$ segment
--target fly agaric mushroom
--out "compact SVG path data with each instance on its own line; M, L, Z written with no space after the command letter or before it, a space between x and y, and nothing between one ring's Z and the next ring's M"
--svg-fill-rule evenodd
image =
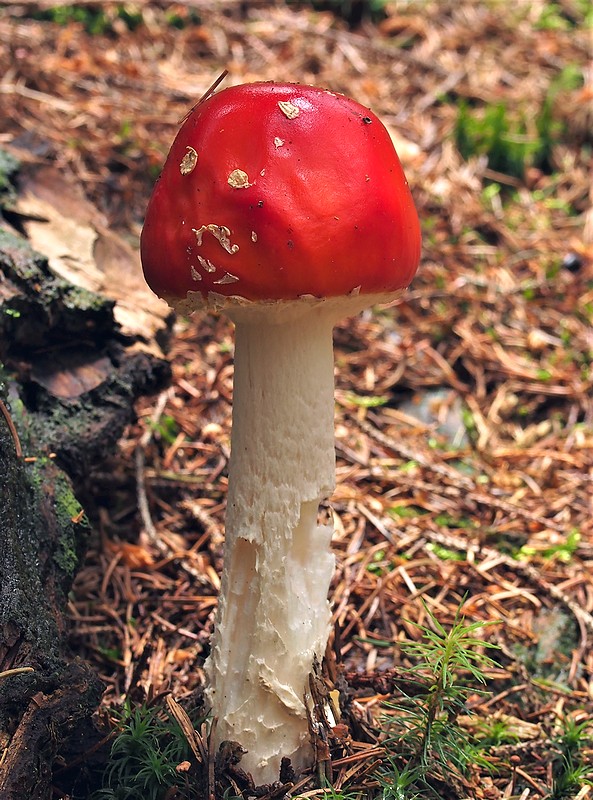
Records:
M305 696L314 658L323 658L330 630L330 607L327 597L335 563L330 551L332 527L318 523L318 506L332 494L335 478L332 328L339 319L373 304L392 301L412 280L420 257L420 227L412 196L387 130L372 112L347 97L318 88L294 84L256 83L232 87L206 97L192 110L179 131L149 203L140 245L145 278L154 291L183 313L197 309L222 310L235 322L234 392L224 566L215 632L206 671L218 742L236 740L248 751L242 763L261 782L277 779L281 756L288 756L297 769L313 761Z

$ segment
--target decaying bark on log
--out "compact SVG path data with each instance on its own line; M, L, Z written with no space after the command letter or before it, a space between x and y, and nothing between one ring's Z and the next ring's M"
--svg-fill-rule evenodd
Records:
M118 299L86 288L84 263L78 284L57 275L55 262L50 270L47 258L32 249L27 239L3 222L0 214L0 426L0 800L50 800L57 760L68 753L69 741L88 731L89 721L100 700L103 685L90 668L66 651L64 611L68 592L83 554L91 527L76 498L76 487L113 449L124 428L134 418L133 403L138 396L158 390L169 377L167 361L159 357L155 337L166 334L166 313L149 315L140 299L136 332L130 286L137 279L139 298L142 294L141 277L129 269L126 307L120 315L125 323L116 322ZM105 247L112 254L126 252L125 246L104 231L101 253L106 264ZM28 228L17 198L12 196L12 211L22 230ZM37 215L35 225L44 225L44 216Z
M0 797L4 800L51 797L52 769L56 756L76 727L93 713L101 697L101 682L86 665L62 654L63 610L67 593L89 530L88 523L75 512L78 507L68 479L49 458L26 463L15 451L15 443L5 425L0 425L0 532L2 543L0 550L0 736L4 757L0 764Z

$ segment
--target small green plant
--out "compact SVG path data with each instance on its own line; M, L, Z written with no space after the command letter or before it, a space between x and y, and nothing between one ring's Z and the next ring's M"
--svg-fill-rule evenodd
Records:
M458 551L447 548L435 542L426 544L426 549L433 553L438 559L445 561L463 561L466 559L466 555Z
M49 21L62 26L77 23L82 26L87 33L93 36L108 34L114 32L114 22L118 21L129 30L135 30L143 21L142 13L130 5L123 3L109 10L81 5L71 4L57 4L49 8L37 11L32 15L34 19L42 21Z
M582 25L586 26L590 25L593 17L592 11L588 0L576 0L564 9L563 3L552 0L543 4L540 16L535 27L540 30L571 30Z
M109 760L103 778L103 787L92 795L91 800L163 800L173 788L178 790L177 798L185 796L182 792L187 786L187 773L177 771L176 767L182 762L190 759L190 748L180 726L155 706L142 705L132 709L127 704L117 716L118 731L111 748Z
M380 767L375 776L382 790L380 800L421 800L421 795L414 790L414 786L422 777L421 770L417 767L407 767L399 768L394 757L389 757L384 764Z
M446 513L440 513L435 518L435 522L437 525L449 528L464 529L470 529L476 526L474 521L465 517L456 517Z
M591 775L591 765L587 766L574 760L572 757L564 757L555 762L553 769L554 774L552 792L549 796L549 800L568 800L575 797L578 791L584 786L593 786L593 782L590 777Z
M417 684L417 692L394 703L388 703L386 720L387 746L391 754L391 772L399 780L408 779L406 800L410 795L409 788L422 792L421 796L439 796L433 786L439 782L450 783L455 775L464 776L473 763L488 769L489 763L472 737L459 722L459 717L468 714L466 703L470 694L475 694L485 682L484 669L495 664L483 651L494 646L480 638L477 633L486 623L479 622L468 624L458 615L449 631L428 610L429 624L425 626L416 625L422 634L422 641L404 643L401 647L407 657L414 662L412 668ZM405 797L401 792L385 796L394 798Z
M538 139L528 135L527 127L524 120L512 120L505 105L501 103L488 106L480 111L474 110L464 101L460 106L455 131L456 144L462 156L466 159L474 155L487 155L490 170L517 177L522 177L526 166L534 162L541 148L541 144Z
M588 719L578 723L572 717L568 716L562 719L562 732L553 739L558 753L552 764L553 784L549 800L564 800L575 796L583 786L593 786L593 764L590 757L583 755L587 749L590 754L593 743L593 723Z
M167 445L171 445L175 440L178 434L179 430L177 422L171 415L163 415L156 423L152 420L147 420L147 422L157 436Z
M554 560L569 564L580 545L581 537L579 530L574 529L570 531L565 539L542 550L526 545L522 546L517 553L517 558L530 557L538 555L546 560Z
M389 402L389 398L384 396L370 396L360 395L350 391L347 395L347 400L354 405L363 408L373 408L385 405Z
M358 23L365 18L378 22L386 17L386 12L387 0L310 0L309 4L314 10L323 11L330 11L340 18L353 25ZM289 0L289 3L296 5L302 5L298 0Z
M297 795L294 800L367 800L368 796L366 793L362 794L358 791L338 790L325 780L322 787L317 792L313 793L308 792L304 795ZM240 798L233 798L233 800L243 800Z
M393 570L393 563L386 559L386 554L384 550L379 550L373 554L371 561L367 567L368 571L379 576L387 574Z
M427 514L426 510L416 506L399 505L388 508L387 513L394 518L410 519Z
M179 3L173 7L173 10L169 10L165 12L165 19L168 26L180 30L196 25L196 26L201 24L201 18L196 9L183 7Z
M546 170L550 168L552 149L561 140L565 130L565 123L555 118L554 107L557 95L577 89L583 82L582 69L569 64L553 80L532 122L528 123L528 114L524 111L511 112L503 102L474 109L466 101L460 104L454 133L456 144L462 156L466 159L476 155L487 155L489 169L511 176L522 178L527 167L535 166Z
M479 745L481 749L487 749L493 747L497 747L508 744L513 744L519 741L519 737L512 723L507 717L501 716L502 717L493 716L478 722L476 726L476 732L479 738Z

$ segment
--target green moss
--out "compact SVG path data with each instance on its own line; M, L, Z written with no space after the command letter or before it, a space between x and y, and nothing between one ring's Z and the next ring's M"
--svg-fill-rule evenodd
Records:
M13 179L19 168L19 161L10 154L0 148L0 207L10 206L16 198L16 193L13 184Z
M8 275L11 279L29 289L26 293L39 302L43 299L45 306L59 301L65 309L84 315L90 311L100 313L110 313L115 303L101 295L74 285L63 279L54 275L49 269L46 257L34 250L26 239L0 227L0 253L7 263ZM37 291L31 292L30 287L31 283L40 285ZM0 174L0 190L1 188L1 172Z
M48 395L39 396L37 409L29 415L32 434L35 439L42 441L48 449L61 453L63 449L62 443L74 440L85 441L91 437L93 429L101 427L103 423L101 411L93 405L93 392L87 392L82 395L71 400L61 401Z
M74 4L56 4L44 10L36 11L32 14L33 18L42 21L49 21L61 26L67 26L74 23L81 25L90 36L102 36L115 34L119 25L123 23L128 30L133 31L143 23L142 13L124 3L116 5L114 8L105 10L101 8Z
M63 303L66 308L73 309L80 313L88 311L95 311L100 312L113 307L114 302L100 295L80 287L73 286L65 282L60 282L60 289L63 295Z
M31 481L37 492L41 492L48 482L48 472L51 472L51 483L53 495L50 499L53 513L57 522L58 536L57 545L54 545L53 560L69 581L73 578L76 572L91 529L90 524L81 506L74 493L69 480L65 474L57 471L51 459L42 456L30 464L30 475Z
M90 526L81 506L75 496L69 483L65 477L61 477L56 484L54 501L56 513L61 532L58 548L55 554L55 562L69 578L73 578L79 565L82 549L90 532Z
M31 472L24 463L15 456L13 443L7 431L0 427L0 493L4 499L0 507L0 527L3 537L3 543L0 555L0 580L2 587L0 595L0 625L14 626L23 633L24 638L34 644L50 656L56 653L58 638L56 623L50 612L40 573L39 562L48 550L48 520L39 511L38 501L43 487L31 479Z
M47 280L49 273L47 266L47 259L33 250L27 240L0 227L0 251L2 258L8 265L10 278L18 283L27 284L35 284Z
M519 178L523 177L527 167L535 166L550 172L555 171L552 156L553 147L561 141L565 133L566 122L555 117L555 101L558 95L577 90L583 83L583 71L579 64L568 64L550 84L547 92L535 114L527 108L511 109L501 102L473 109L466 101L459 103L454 135L458 150L465 159L478 155L486 155L491 170ZM487 187L483 199L488 203L492 198L492 194L500 190Z
M92 336L97 345L104 337L113 335L115 325L113 319L113 301L83 288L74 286L51 272L46 258L32 249L25 239L0 228L0 273L19 290L0 303L0 355L7 360L19 350L25 349L30 359L39 348L45 353L56 345L61 348L64 343L80 342Z
M61 478L56 484L55 502L58 521L63 527L67 527L70 522L75 518L79 518L83 510L82 507L76 498L69 483L65 478Z

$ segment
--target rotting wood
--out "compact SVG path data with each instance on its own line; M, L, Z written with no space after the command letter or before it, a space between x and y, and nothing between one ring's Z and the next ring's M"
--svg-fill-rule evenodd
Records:
M169 369L153 338L158 326L122 330L114 318L114 300L73 284L53 273L45 257L31 248L28 242L5 224L0 227L0 563L0 795L3 800L48 800L59 760L62 786L81 779L64 768L80 741L87 741L91 751L100 737L89 722L100 701L104 685L90 666L72 655L68 648L67 598L91 534L91 525L76 496L85 497L85 486L93 469L111 454L126 424L134 419L133 401L143 392L154 391L168 379Z

